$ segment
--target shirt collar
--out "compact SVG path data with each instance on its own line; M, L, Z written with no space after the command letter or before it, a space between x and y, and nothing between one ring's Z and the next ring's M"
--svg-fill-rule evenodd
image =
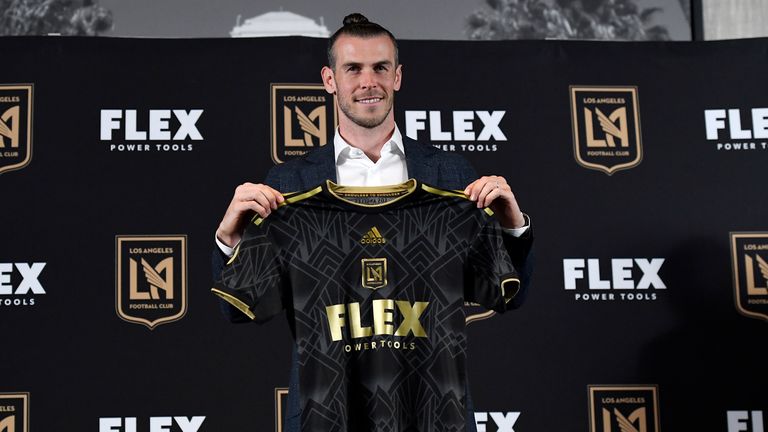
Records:
M334 143L334 159L338 165L341 157L349 157L349 153L354 147L347 143L341 136L337 127L335 131L333 143ZM386 151L387 146L393 152L398 152L404 156L405 154L402 136L396 124L394 131L388 142L384 144L383 150Z

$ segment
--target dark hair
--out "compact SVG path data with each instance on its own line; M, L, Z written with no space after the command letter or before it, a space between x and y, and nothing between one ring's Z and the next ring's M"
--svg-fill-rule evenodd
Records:
M395 65L399 64L397 42L392 33L380 25L369 21L365 16L359 13L353 13L344 17L343 22L343 26L336 31L329 39L327 51L328 61L329 66L334 70L336 58L333 49L334 45L338 37L345 35L363 38L370 38L382 35L387 35L394 45L395 61Z

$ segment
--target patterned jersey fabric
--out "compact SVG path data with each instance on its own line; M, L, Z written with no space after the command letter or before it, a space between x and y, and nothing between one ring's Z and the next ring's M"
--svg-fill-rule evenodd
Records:
M285 195L287 201L267 218L255 218L212 291L256 321L264 321L285 311L298 347L301 402L302 431L387 431L465 431L466 369L465 302L472 302L503 313L519 288L520 282L503 244L500 227L488 209L479 209L460 192L446 191L411 180L402 184L384 187L344 187L328 182L306 192Z

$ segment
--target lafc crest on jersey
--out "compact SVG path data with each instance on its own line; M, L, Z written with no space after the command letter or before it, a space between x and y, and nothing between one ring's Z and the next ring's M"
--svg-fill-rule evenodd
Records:
M575 158L578 163L586 168L602 171L609 175L617 171L636 167L642 160L642 150L638 95L637 87L630 86L603 87L599 86L570 86L570 94Z
M387 258L365 258L361 260L362 268L362 287L374 290L385 287L387 284Z
M151 329L161 324L177 321L185 315L187 308L187 267L186 236L159 236L117 236L116 241L117 268L116 283L116 310L119 317L126 321L141 324Z

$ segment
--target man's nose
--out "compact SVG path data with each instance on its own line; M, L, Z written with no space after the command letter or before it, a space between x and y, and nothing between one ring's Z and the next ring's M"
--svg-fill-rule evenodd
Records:
M376 88L377 86L376 75L373 70L364 70L361 75L360 85L363 89Z

